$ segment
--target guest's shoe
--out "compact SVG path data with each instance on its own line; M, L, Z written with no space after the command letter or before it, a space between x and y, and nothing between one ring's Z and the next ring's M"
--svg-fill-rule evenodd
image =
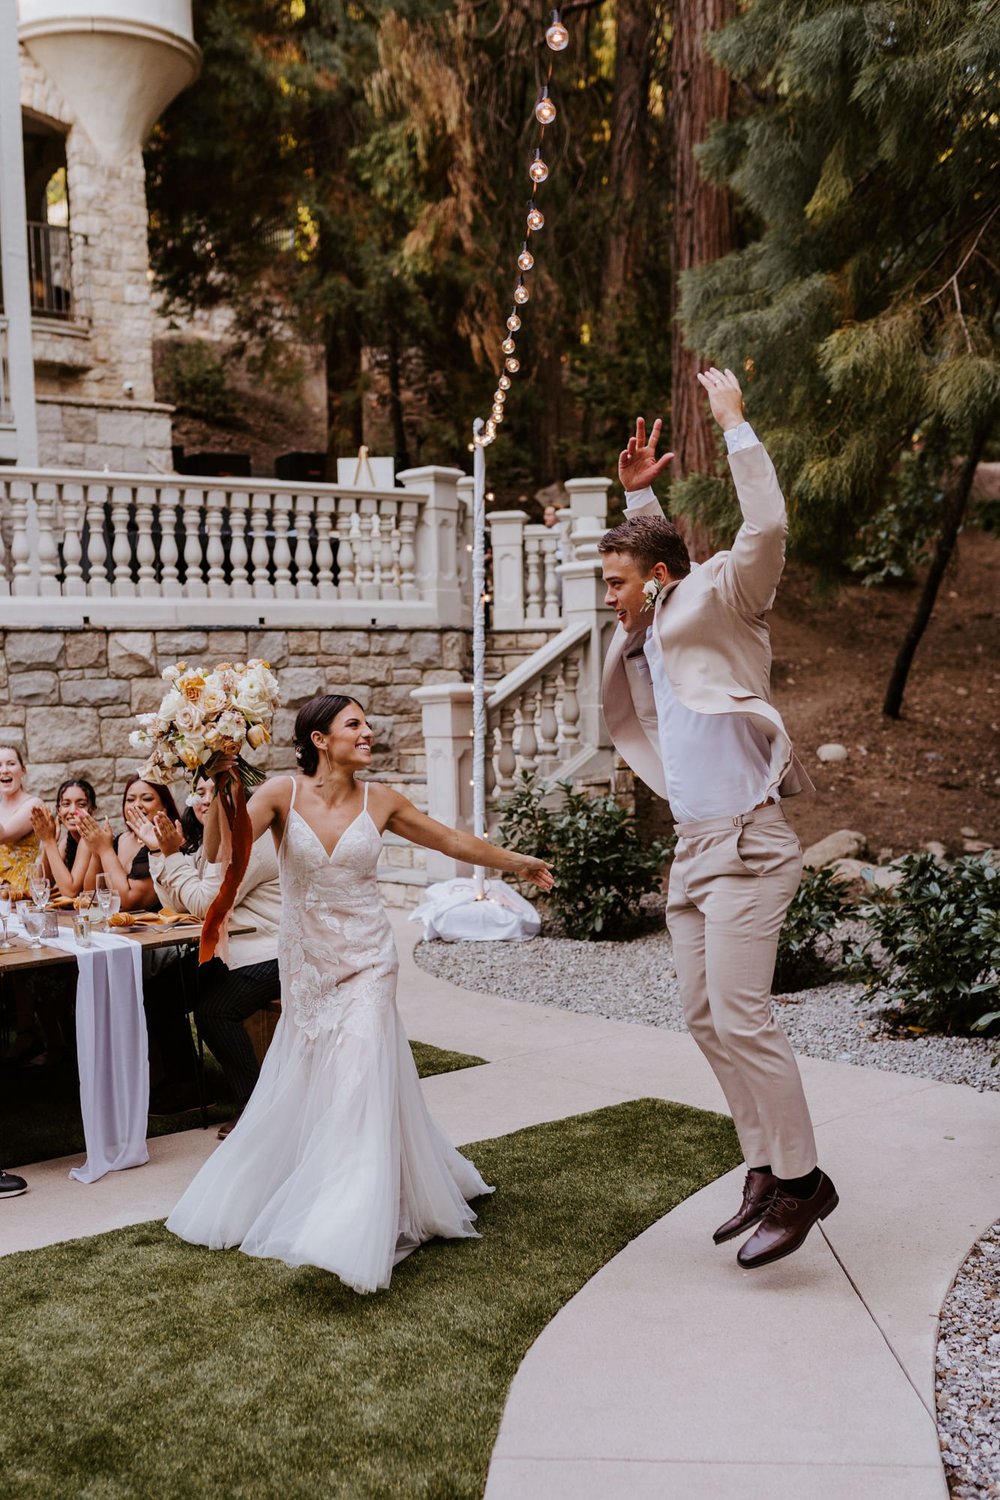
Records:
M751 1237L739 1250L736 1260L745 1268L753 1268L767 1264L791 1254L801 1246L813 1225L819 1220L825 1219L838 1205L839 1199L836 1189L828 1177L821 1171L819 1184L811 1197L804 1199L794 1198L776 1186L773 1192L762 1222Z
M225 1122L218 1129L217 1136L219 1140L223 1140L227 1138L238 1123L243 1111L241 1109L236 1116Z
M193 1082L179 1084L162 1084L151 1091L148 1111L149 1117L163 1117L195 1111L201 1107L197 1087ZM214 1101L206 1097L206 1106Z
M27 1189L28 1184L22 1177L0 1170L0 1198L12 1198L23 1194Z
M757 1223L763 1218L778 1182L772 1173L749 1169L746 1175L741 1206L735 1215L722 1224L713 1234L714 1243L720 1244L734 1237Z

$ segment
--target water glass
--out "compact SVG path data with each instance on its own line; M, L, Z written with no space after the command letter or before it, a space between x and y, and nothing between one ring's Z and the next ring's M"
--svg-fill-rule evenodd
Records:
M93 946L91 933L92 927L87 909L80 909L73 912L73 932L75 940L81 948Z
M2 924L3 938L0 948L8 950L13 946L9 941L7 925L12 911L12 897L10 884L5 881L0 884L0 924Z
M30 947L39 949L42 945L41 938L44 925L45 913L40 907L28 905L23 915L24 929L30 941Z
M107 875L102 873L95 877L95 893L98 905L105 919L109 915L113 893L110 887Z

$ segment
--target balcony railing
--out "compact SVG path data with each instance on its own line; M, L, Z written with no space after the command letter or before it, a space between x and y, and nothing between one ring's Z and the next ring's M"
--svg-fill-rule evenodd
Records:
M86 281L85 264L86 236L71 233L66 227L46 223L28 222L27 227L31 307L34 315L70 323L85 323L90 319L84 292Z
M458 498L458 470L427 468L404 471L398 488L377 491L325 484L306 488L269 481L94 473L16 468L0 474L0 623L286 623L442 625L464 623L467 613L466 505Z

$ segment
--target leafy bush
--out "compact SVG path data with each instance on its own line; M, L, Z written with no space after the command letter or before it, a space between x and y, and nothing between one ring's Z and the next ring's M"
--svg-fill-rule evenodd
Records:
M163 395L182 411L211 423L225 424L233 419L234 412L224 358L207 342L199 339L172 342L162 356Z
M976 1029L995 1030L1000 1019L1000 871L988 857L965 856L944 867L928 853L902 859L903 882L893 891L878 895L860 907L857 915L868 924L868 936L851 954L851 967L866 983L866 998L882 996L890 1003L888 1017L902 1025L929 1030L966 1034Z
M777 993L790 993L829 981L842 966L846 944L845 939L838 942L829 936L851 911L853 903L842 881L838 883L828 869L806 872L787 912L779 939L773 989Z
M547 899L553 917L566 936L591 940L625 938L633 933L641 922L640 896L658 889L662 867L672 845L664 839L643 844L635 819L610 796L591 798L561 782L562 804L553 810L542 805L543 792L533 777L523 773L515 790L501 806L500 841L510 848L548 860L553 866L556 884Z

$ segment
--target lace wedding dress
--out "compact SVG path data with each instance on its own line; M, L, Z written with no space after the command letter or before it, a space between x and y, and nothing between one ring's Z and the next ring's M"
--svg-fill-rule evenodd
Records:
M473 1237L475 1215L466 1201L491 1191L472 1164L448 1143L429 1115L395 1001L398 960L375 874L382 841L365 805L328 856L316 833L294 807L295 780L279 861L282 911L279 939L282 1011L255 1090L237 1126L199 1172L166 1221L169 1229L184 1239L213 1248L238 1246L247 1254L326 1268L360 1293L388 1286L393 1264L430 1237Z

